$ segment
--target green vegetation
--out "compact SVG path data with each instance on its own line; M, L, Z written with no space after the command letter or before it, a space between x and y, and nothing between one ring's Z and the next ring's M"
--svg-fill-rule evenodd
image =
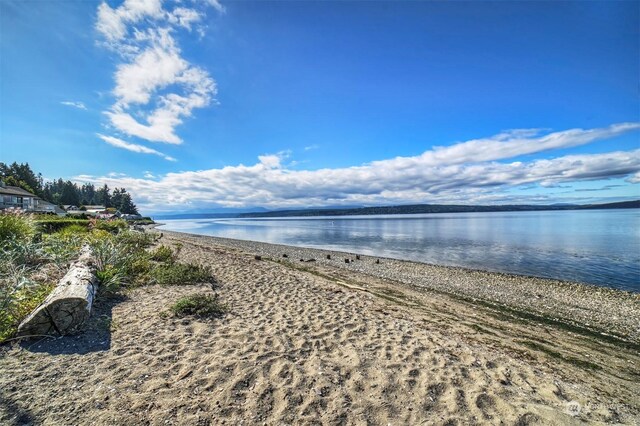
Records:
M125 221L119 220L113 221L46 218L13 213L0 213L0 342L13 337L21 321L43 301L66 271L69 261L77 256L82 245L89 245L94 255L101 293L116 293L128 288L150 284L172 285L177 284L214 283L210 269L194 264L185 264L178 261L179 245L174 249L162 245L152 249L153 244L157 241L158 234L131 231Z
M199 318L214 318L222 316L227 311L227 307L219 302L217 295L207 294L194 294L180 298L177 302L170 307L171 312L176 316L180 317L189 316L195 316Z
M28 217L15 213L7 214L0 215L0 241L5 242L12 240L25 240L30 238L35 232L35 227L33 221Z
M176 254L168 246L161 245L151 252L151 259L160 262L173 263L176 259Z
M150 276L152 283L163 285L186 285L200 283L214 283L211 273L210 268L192 264L173 263L169 264L160 264L151 270Z
M112 192L106 184L97 189L92 183L79 185L68 180L57 179L50 182L45 182L41 174L36 174L30 167L28 163L20 164L15 162L10 165L0 162L0 175L6 185L19 187L47 201L57 205L74 205L80 207L84 205L103 205L108 208L112 207L125 214L139 214L131 196L124 188L115 188Z
M63 230L67 227L74 226L77 231L82 226L86 232L89 228L89 220L78 218L62 218L54 216L40 216L36 218L35 223L39 231L45 233L49 234Z
M113 234L116 234L128 228L128 225L126 221L120 219L116 220L93 220L93 227L96 229L107 231Z

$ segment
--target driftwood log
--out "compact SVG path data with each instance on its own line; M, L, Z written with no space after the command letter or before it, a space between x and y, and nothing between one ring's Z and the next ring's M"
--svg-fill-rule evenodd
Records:
M95 268L89 247L83 247L81 254L77 261L72 264L69 270L42 304L35 309L20 325L18 329L18 336L27 336L51 334L65 335L74 333L89 318L98 285Z

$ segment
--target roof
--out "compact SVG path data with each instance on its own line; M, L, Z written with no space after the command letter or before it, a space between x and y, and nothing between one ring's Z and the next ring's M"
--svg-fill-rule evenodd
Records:
M0 187L0 194L8 195L25 196L36 198L37 198L37 196L21 188L13 186L4 186Z
M61 208L57 205L53 203L49 202L45 200L40 199L38 203L39 206L46 206L50 207L52 206L54 207L56 211L65 212L67 211L62 208Z

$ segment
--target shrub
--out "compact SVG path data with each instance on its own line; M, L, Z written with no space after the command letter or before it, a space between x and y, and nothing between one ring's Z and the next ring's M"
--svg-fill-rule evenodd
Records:
M101 237L97 238L94 236L89 242L96 263L97 275L101 283L102 288L109 292L116 292L124 282L131 276L127 273L131 264L135 259L136 253L129 250L127 246L116 240L111 236L105 238Z
M45 219L40 219L36 221L37 228L45 233L51 234L52 233L61 231L68 227L73 226L76 231L82 227L86 230L90 229L89 228L89 220L83 219L68 219L50 218Z
M190 315L200 318L213 318L222 316L227 311L227 307L219 303L217 295L205 294L194 294L180 298L177 302L172 305L170 309L173 314L179 317L182 317Z
M118 218L117 220L97 220L95 223L95 229L105 230L113 234L117 234L124 230L128 228L127 222Z
M142 217L144 218L136 219L135 219L129 222L135 225L149 225L157 223L154 221L149 217Z
M108 264L101 269L97 269L96 276L100 283L100 290L109 293L113 293L117 291L123 283L126 277L123 271L117 268L115 265Z
M3 242L3 243L0 249L0 256L5 260L16 266L35 266L49 260L48 254L44 249L43 244L29 240L20 240L14 239Z
M30 270L24 267L12 267L8 268L4 265L0 280L0 342L12 337L15 333L21 321L46 298L53 288L54 284L47 284L33 281L28 278Z
M146 233L134 231L125 231L117 235L117 240L124 244L132 249L136 250L148 247L154 243L156 239L156 233Z
M176 260L176 256L170 247L165 246L161 245L151 252L151 259L155 261L161 262L172 263Z
M210 268L192 264L175 263L171 264L161 264L157 266L150 271L150 278L152 283L163 285L184 285L200 283L214 283Z
M56 232L58 234L60 234L68 236L79 234L85 234L89 231L88 226L75 223L74 223L67 226Z
M35 233L35 229L33 221L30 217L18 212L5 212L0 214L0 245L10 240L27 240L33 237Z
M59 266L67 262L78 254L78 252L85 240L86 233L78 234L62 232L58 232L50 235L45 235L42 242L43 250L50 260L51 260Z

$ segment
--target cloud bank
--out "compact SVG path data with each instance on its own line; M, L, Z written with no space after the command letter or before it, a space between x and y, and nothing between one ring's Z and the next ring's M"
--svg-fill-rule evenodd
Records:
M114 76L115 87L112 92L116 102L104 113L114 131L150 142L168 143L177 145L183 142L176 132L176 128L187 118L191 117L194 109L205 107L211 103L217 91L215 82L204 69L192 64L183 57L175 37L176 32L196 29L200 34L205 30L202 21L208 9L212 8L220 12L225 11L217 0L176 2L170 7L159 0L125 0L120 6L113 8L104 2L98 6L95 28L100 34L103 45L117 54L121 61L117 66ZM153 149L134 151L155 154ZM116 146L133 151L121 144Z
M259 156L257 163L249 166L241 165L206 170L171 173L154 179L125 177L115 179L110 177L78 176L78 180L94 180L112 187L123 186L132 192L137 203L145 210L154 212L203 208L232 207L302 208L312 206L363 205L381 205L411 203L489 203L509 201L508 192L514 188L532 186L552 187L565 183L627 177L628 182L637 182L640 175L640 149L596 154L566 155L554 158L525 161L504 161L527 154L566 148L612 138L626 132L640 130L640 123L621 123L598 129L574 129L544 134L539 130L521 130L505 132L488 138L459 142L450 146L433 148L417 156L394 158L346 168L311 170L293 170L284 166L282 160L289 152Z

